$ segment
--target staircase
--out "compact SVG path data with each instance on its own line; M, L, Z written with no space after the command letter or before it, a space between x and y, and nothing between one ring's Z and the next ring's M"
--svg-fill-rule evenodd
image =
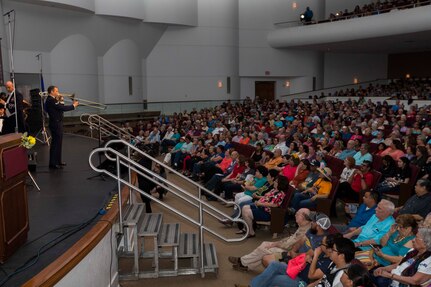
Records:
M120 230L117 251L119 261L126 258L133 259L133 266L127 270L119 270L120 280L136 280L144 278L154 278L185 275L200 274L203 278L207 272L217 274L219 268L217 258L217 252L214 244L205 241L204 234L209 234L227 243L243 241L248 235L248 226L239 216L233 219L223 211L203 200L203 194L207 193L227 204L236 204L227 201L193 181L124 140L110 140L103 148L98 148L92 151L89 158L89 163L93 170L114 178L117 182L119 191L126 185L129 189L129 202L125 208L119 204L119 222ZM131 183L131 172L136 172L140 176L152 181L163 188L169 191L174 200L180 200L186 203L187 211L197 215L198 219L191 217L181 210L169 205L167 201L162 201L143 191ZM180 223L172 222L164 222L164 216L160 213L144 213L144 204L133 202L132 192L151 198L152 203L157 203L196 227L196 233L182 232ZM159 164L198 189L197 195L162 177L133 160L131 154L135 158L139 155ZM220 220L226 218L244 225L247 231L240 237L234 234L232 238L223 235L205 225L204 218L210 217ZM109 160L116 163L116 171L108 170L94 164L100 156L100 152ZM128 171L128 177L122 177L121 172L126 167ZM112 147L124 146L126 151L120 152ZM169 261L170 268L160 268L166 265L164 261ZM118 203L122 202L120 191L118 197Z
M199 274L201 271L198 262L200 261L199 250L199 236L195 233L181 233L181 228L179 223L163 223L163 214L159 213L143 213L144 204L132 204L126 213L123 222L124 238L128 238L128 242L120 248L118 254L119 258L133 258L133 267L131 272L120 272L120 280L133 280L145 278L154 278L183 275ZM218 265L215 246L211 243L204 243L203 248L203 268L205 273L209 272L217 274L218 270ZM170 259L173 263L173 269L160 269L160 259ZM151 270L143 270L140 265L141 260L151 260L152 264ZM179 260L183 260L188 261L187 266L179 268L178 265ZM145 242L153 243L147 247Z

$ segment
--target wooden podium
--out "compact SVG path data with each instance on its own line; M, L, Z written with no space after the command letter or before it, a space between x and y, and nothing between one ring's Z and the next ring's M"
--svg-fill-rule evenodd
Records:
M29 228L28 209L28 203L25 182L28 172L28 158L26 149L19 146L21 143L21 134L9 134L0 136L0 228L0 262L3 263L22 245L26 242Z

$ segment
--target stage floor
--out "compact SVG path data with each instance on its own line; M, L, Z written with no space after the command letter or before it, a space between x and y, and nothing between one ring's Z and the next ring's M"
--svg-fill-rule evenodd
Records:
M77 226L96 216L100 209L104 207L116 192L116 184L111 178L105 181L98 177L87 179L92 176L97 175L88 164L89 153L98 146L97 140L79 136L65 134L63 145L63 160L68 164L63 170L48 170L49 146L38 143L33 149L37 152L37 171L32 173L37 183L41 187L41 192L37 191L28 177L27 184L30 229L27 243L0 267L0 286L19 286L38 273L71 246L91 228L92 224L63 240L50 249L43 253L37 258L37 254L40 248L58 238L65 237ZM30 260L23 271L13 275L15 271L28 261ZM9 275L10 279L5 282Z

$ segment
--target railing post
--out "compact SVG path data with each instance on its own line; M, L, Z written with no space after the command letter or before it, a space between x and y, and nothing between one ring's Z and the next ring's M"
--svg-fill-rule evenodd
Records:
M123 225L122 204L121 187L121 183L120 178L121 180L120 161L118 154L116 157L117 176L118 195L118 199L119 215L119 225L120 231L122 234L123 230Z
M201 277L204 278L205 276L204 264L204 260L203 255L204 257L204 252L203 223L203 216L202 197L202 191L201 187L198 187L199 205L199 241L200 247L199 245L200 251L200 261L201 273Z
M128 164L128 181L131 185L132 181L131 172L131 166L129 161ZM131 158L131 153L130 146L127 146L127 155L129 160L133 160ZM129 186L129 204L133 203L132 202L132 190Z

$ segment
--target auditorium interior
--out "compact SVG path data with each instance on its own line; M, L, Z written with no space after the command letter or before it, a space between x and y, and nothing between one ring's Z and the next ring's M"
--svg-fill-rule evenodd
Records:
M431 0L126 0L0 0L3 23L0 28L0 286L92 286L97 287L192 286L303 286L366 287L431 286ZM64 106L58 121L61 126L60 158L65 162L52 165L53 151L58 143L58 131L53 128L53 117L48 104L52 87L59 87L58 104ZM17 126L21 110L24 124L14 132L6 132L7 123ZM9 80L15 92L7 89ZM15 113L7 108L12 103Z

